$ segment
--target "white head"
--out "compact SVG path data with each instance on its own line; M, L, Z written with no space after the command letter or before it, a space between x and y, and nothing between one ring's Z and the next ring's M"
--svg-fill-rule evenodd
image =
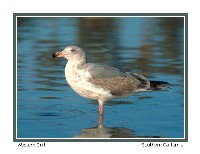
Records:
M52 58L61 57L63 57L67 59L68 61L73 62L85 62L86 60L86 58L85 51L81 48L77 46L70 46L66 47L62 52L57 52L53 53Z

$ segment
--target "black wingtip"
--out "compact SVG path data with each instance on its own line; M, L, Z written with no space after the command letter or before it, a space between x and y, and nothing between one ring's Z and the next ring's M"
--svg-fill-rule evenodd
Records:
M56 58L56 53L53 53L51 57L52 58Z
M153 84L159 85L166 84L170 84L168 82L162 81L151 81L150 79L150 83Z
M160 89L167 86L164 85L169 84L170 84L170 83L163 81L150 81L150 89Z

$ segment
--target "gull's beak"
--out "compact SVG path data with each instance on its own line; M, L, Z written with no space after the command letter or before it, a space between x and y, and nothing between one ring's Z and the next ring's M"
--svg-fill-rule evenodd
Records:
M63 57L64 57L63 53L61 52L56 52L52 54L52 58Z

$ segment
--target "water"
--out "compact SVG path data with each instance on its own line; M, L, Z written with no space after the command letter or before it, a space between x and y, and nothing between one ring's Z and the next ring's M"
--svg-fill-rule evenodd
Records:
M65 138L82 137L143 138L184 138L184 32L184 25L183 18L134 17L98 18L53 17L22 17L17 19L17 138ZM98 117L98 102L81 97L70 88L65 79L64 72L64 68L67 61L64 59L51 59L52 52L63 50L66 46L71 44L75 44L84 48L87 52L88 60L92 62L109 65L120 69L124 71L130 71L141 74L152 80L162 80L170 83L169 88L157 91L138 93L127 98L111 100L104 105L105 111L104 117Z

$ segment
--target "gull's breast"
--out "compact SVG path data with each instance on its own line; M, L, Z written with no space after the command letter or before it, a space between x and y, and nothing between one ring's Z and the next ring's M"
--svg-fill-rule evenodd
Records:
M91 74L86 70L88 69L78 69L77 67L73 67L73 66L67 64L65 68L65 76L68 83L73 90L80 95L87 98L98 100L98 99L102 99L107 100L112 99L113 96L112 95L109 90L107 90L101 87L90 82L89 79L91 78Z

